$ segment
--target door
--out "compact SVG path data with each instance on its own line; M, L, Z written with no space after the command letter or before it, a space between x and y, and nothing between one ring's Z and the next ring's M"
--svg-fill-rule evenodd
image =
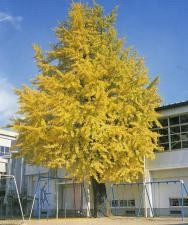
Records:
M81 209L82 209L81 189L81 185L79 184L74 184L70 183L72 184L66 184L62 185L62 206L64 213L67 216L72 215L79 214Z

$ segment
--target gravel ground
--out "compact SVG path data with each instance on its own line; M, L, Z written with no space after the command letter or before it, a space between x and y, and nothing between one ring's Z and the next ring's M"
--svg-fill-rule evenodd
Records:
M88 219L61 219L55 220L57 219L50 219L48 220L44 219L38 220L25 221L25 223L18 221L0 221L0 225L151 225L177 225L181 224L188 225L188 219L187 217L183 223L180 218L157 218L153 219L137 218L128 218L122 217L124 218L111 217L113 218L108 218Z

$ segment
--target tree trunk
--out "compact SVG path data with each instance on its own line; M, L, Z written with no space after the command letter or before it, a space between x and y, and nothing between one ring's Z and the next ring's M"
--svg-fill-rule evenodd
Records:
M91 181L91 183L93 191L93 200L94 206L93 213L93 217L97 217L101 216L98 214L102 214L106 215L106 213L102 212L101 207L102 204L106 202L107 197L106 188L104 183L98 183L92 176ZM104 210L106 211L106 209Z

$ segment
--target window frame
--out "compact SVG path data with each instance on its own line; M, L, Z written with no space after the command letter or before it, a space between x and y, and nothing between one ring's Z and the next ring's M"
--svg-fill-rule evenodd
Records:
M162 121L166 119L167 123L166 123L167 125L161 127L156 127L152 129L154 132L158 132L160 135L160 137L164 137L162 136L168 137L168 142L160 142L159 140L161 139L158 139L158 141L159 146L164 147L164 152L173 151L187 149L188 149L188 139L184 138L186 137L183 138L183 135L188 135L188 130L186 131L187 126L188 128L188 122L181 123L181 117L183 116L187 116L188 118L188 113L181 113L183 114L169 116L165 117L161 116L160 120L159 118L159 123L161 119ZM178 122L180 122L175 124L170 124L170 119L173 118L178 118ZM168 133L169 134L163 133L165 134L160 134L162 129L167 129ZM173 127L177 127L177 132L172 132ZM179 140L176 141L172 139L175 139L176 135L178 137L179 135ZM173 145L180 145L179 149L178 147L176 147L174 149ZM182 131L182 127L184 127L184 131Z
M113 199L115 200L111 200L111 208L122 208L135 209L136 207L136 200L134 199L119 199L121 200ZM122 201L126 202L126 206L121 206L120 202ZM117 203L117 206L113 206L113 202L116 201L117 201L118 205ZM134 206L130 206L132 205L128 203L132 201L134 201Z
M181 200L182 202L182 198L180 197L170 197L169 200L169 207L172 208L178 208L182 207ZM174 206L170 204L172 200L178 200L178 202L179 202L177 206ZM184 197L183 199L183 203L184 203L184 200L187 200L188 202L188 197ZM183 204L183 206L184 207L188 208L188 205Z
M1 144L0 149L0 155L3 156L9 156L11 154L10 149L10 147L6 146L2 146Z

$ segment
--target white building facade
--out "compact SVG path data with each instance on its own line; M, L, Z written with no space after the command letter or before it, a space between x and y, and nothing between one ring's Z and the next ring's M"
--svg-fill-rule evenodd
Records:
M184 182L186 187L188 187L188 101L180 103L173 104L161 107L158 110L162 116L161 120L162 128L158 128L154 129L162 136L159 139L159 144L164 147L164 152L156 153L156 157L155 160L146 160L146 179L152 181L177 181L179 180ZM166 183L157 184L152 187L152 191L151 196L152 206L156 215L178 215L182 214L182 205L185 216L188 216L188 197L185 189L181 190L181 183L177 182Z
M18 134L12 131L0 129L0 219L14 217L18 215L20 216L20 212L18 198L16 191L15 185L12 179L5 179L2 175L11 175L15 176L16 181L24 212L25 216L30 216L32 205L34 203L31 216L38 217L57 217L74 216L78 217L89 216L90 211L89 198L90 194L87 185L83 183L79 183L75 182L71 179L67 179L65 173L64 169L52 170L46 168L30 165L25 163L23 158L17 158L13 156L18 151L10 149L16 140Z
M83 183L79 183L67 177L64 169L53 170L41 167L37 167L32 165L25 165L25 179L27 194L27 203L26 207L28 216L41 218L42 217L59 217L57 218L66 217L83 217L90 216L90 205L87 203L91 201L87 199L90 197L89 190L87 184Z
M155 160L145 160L145 171L144 178L140 180L135 184L120 184L116 185L106 184L107 198L101 205L99 215L105 214L108 209L107 204L113 215L130 216L181 216L183 214L188 217L188 197L185 188L188 187L188 101L164 106L157 109L161 116L161 120L162 128L154 128L154 130L160 133L159 144L164 147L164 152L156 152L156 156ZM93 208L92 191L85 183L77 183L70 179L66 179L65 173L64 169L52 170L31 165L25 164L23 159L17 159L11 160L11 155L9 151L12 141L16 139L16 134L5 134L0 134L0 149L3 155L0 159L0 169L2 173L8 173L15 174L17 181L19 190L22 197L22 204L24 205L25 215L37 217L43 217L90 216ZM184 186L181 185L184 181Z
M12 150L11 151L11 147L15 141L17 136L17 133L8 130L4 130L0 129L0 218L3 219L14 216L15 217L19 217L20 213L20 207L18 199L18 195L17 191L18 189L20 194L22 193L22 189L24 173L23 169L24 169L23 163L23 159L13 159L13 154L17 152ZM14 175L17 182L15 187L15 182L14 178L9 175Z
M145 160L145 172L143 180L139 180L137 184L116 185L112 188L108 184L108 193L111 204L113 215L133 215L137 216L141 215L150 216L183 216L181 215L188 216L188 193L185 188L188 188L188 101L174 104L163 106L156 110L162 115L160 121L162 125L162 128L154 128L154 130L160 134L159 141L160 146L164 147L164 152L156 152L155 160Z

